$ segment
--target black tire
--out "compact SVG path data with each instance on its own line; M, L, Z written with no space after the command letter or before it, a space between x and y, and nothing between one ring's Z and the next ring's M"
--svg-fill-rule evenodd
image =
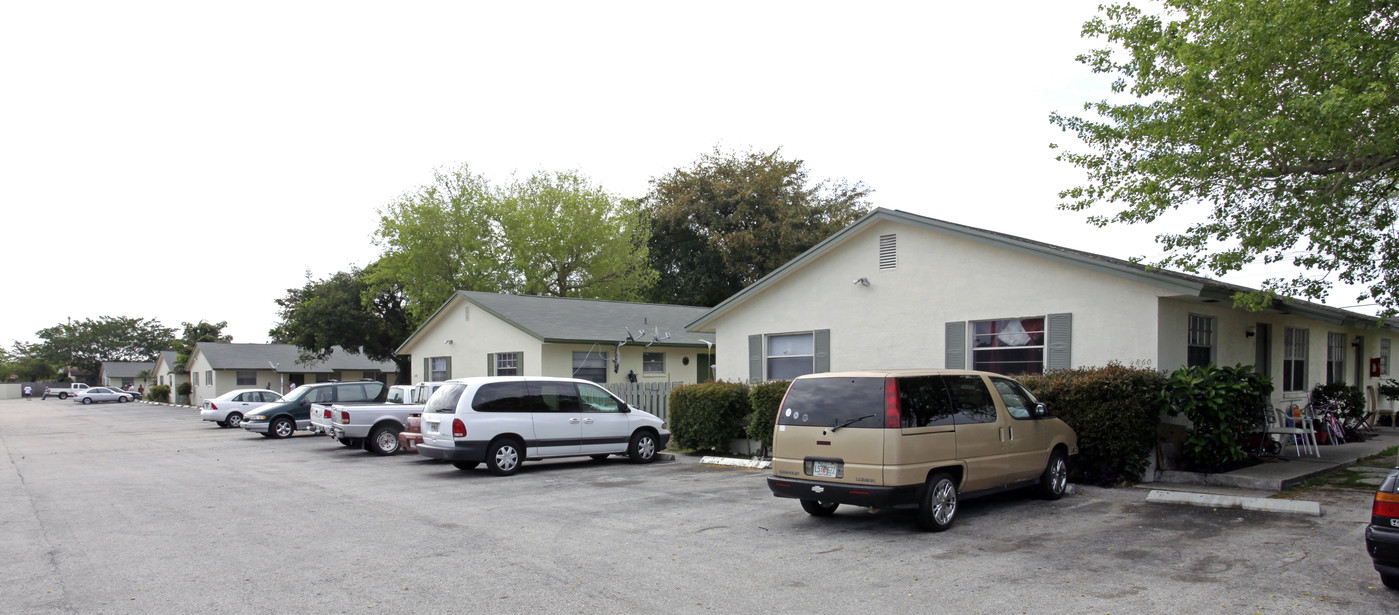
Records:
M460 470L472 470L476 468L481 462L461 461L457 461L452 463L453 466Z
M295 430L295 423L289 418L285 416L281 416L273 419L269 424L267 434L271 437L278 439L290 437Z
M241 427L243 418L243 414L236 412L231 412L226 418L226 422L229 427L236 428Z
M360 445L360 441L357 439L342 437L337 439L338 442L344 446L348 447L352 447Z
M600 462L607 460L610 455L608 454L595 454L588 456L594 461Z
M518 470L525 457L524 447L512 438L501 438L491 443L487 450L485 464L488 471L497 476L507 476L515 474Z
M64 393L59 393L57 397L61 400L66 400L68 396L68 395L65 391Z
M919 503L916 519L919 527L927 531L940 532L949 529L955 520L958 496L956 484L947 473L936 473L930 477Z
M273 438L275 437L273 433L269 431L267 432L260 432L260 435L266 438Z
M394 455L401 450L398 434L403 430L395 425L384 425L372 429L365 443L365 448L371 452L384 456Z
M217 425L221 428L227 428L231 425L226 421L216 421L216 425Z
M1040 478L1038 489L1039 494L1042 499L1053 501L1062 498L1067 489L1068 466L1066 457L1062 451L1057 450L1052 453L1045 469Z
M86 398L82 398L82 403L86 405L89 405L93 403L93 402L92 398L88 397L84 397Z
M832 502L822 502L815 500L804 499L800 501L803 509L811 516L820 517L825 517L830 516L835 512L840 503Z
M1399 590L1399 575L1394 575L1380 574L1382 582L1389 589Z
M648 430L639 430L632 437L628 447L627 454L632 462L640 464L649 463L655 460L657 449L656 435Z

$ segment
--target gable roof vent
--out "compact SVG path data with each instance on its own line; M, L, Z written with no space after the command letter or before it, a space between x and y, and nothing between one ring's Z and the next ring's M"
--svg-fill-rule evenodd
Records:
M880 236L879 241L879 269L883 270L896 268L897 260L896 234L888 234Z

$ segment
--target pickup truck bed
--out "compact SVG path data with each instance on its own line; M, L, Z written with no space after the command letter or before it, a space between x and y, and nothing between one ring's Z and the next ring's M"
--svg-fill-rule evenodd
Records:
M365 449L380 455L392 455L400 451L402 447L398 436L407 427L409 414L421 414L425 406L421 404L387 404L356 406L343 406L339 404L330 406L331 417L328 435L345 443L346 439L351 440L363 440Z

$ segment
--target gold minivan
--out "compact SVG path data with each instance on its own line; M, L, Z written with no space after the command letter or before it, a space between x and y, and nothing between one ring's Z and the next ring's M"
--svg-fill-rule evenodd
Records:
M1035 485L1044 499L1059 499L1066 490L1069 463L1078 455L1076 434L1015 380L998 374L963 370L892 370L809 374L793 380L780 406L774 433L772 472L767 483L775 496L798 499L809 515L831 516L841 503L876 508L916 505L918 526L931 531L944 531L953 524L959 498L967 498Z

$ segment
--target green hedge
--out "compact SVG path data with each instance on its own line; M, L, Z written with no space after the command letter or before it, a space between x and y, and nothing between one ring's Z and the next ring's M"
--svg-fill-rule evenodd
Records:
M1341 400L1344 404L1345 410L1342 416L1349 421L1357 421L1365 417L1367 407L1364 395L1358 387L1341 382L1329 384L1319 384L1314 387L1311 393L1311 400L1314 404L1321 405Z
M156 385L149 388L146 395L146 400L165 403L170 403L170 387L167 385Z
M1192 470L1207 472L1225 471L1248 457L1248 435L1257 431L1264 416L1263 410L1268 407L1273 387L1270 379L1253 372L1253 366L1220 367L1212 364L1183 368L1173 371L1158 398L1172 416L1184 414L1190 421L1182 456Z
M750 439L760 441L767 452L772 450L774 428L781 402L791 381L779 380L752 385L749 389L749 400L752 411L747 420L746 433Z
M741 383L708 382L699 384L679 386L671 391L669 407L669 421L671 434L678 447L699 450L727 451L731 440L743 438L745 422L751 412L747 386Z
M1080 454L1073 471L1074 481L1102 485L1113 485L1124 481L1135 482L1141 479L1154 452L1161 409L1158 394L1165 386L1166 376L1155 369L1125 366L1114 362L1106 366L1052 371L1042 375L1019 376L1018 380L1042 402L1046 404L1051 414L1058 417L1074 429L1077 434Z

